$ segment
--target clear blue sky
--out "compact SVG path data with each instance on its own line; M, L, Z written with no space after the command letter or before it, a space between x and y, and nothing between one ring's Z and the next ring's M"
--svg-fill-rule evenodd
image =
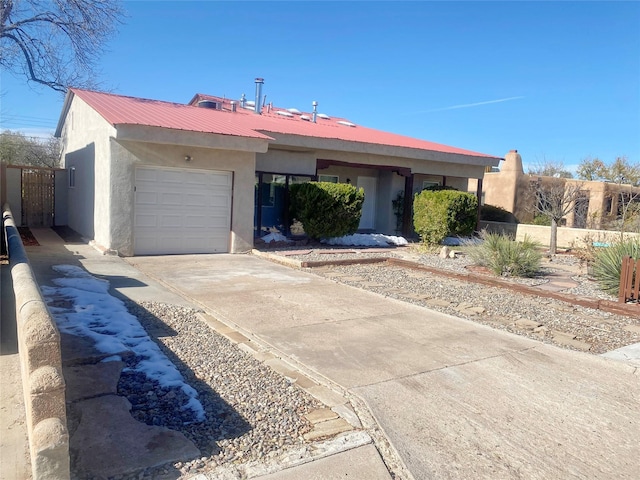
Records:
M312 100L319 101L319 111L346 118L358 124L503 157L511 149L519 149L525 164L534 165L553 160L571 168L586 157L598 157L607 162L624 155L634 164L640 161L640 2L417 2L219 2L215 1L181 2L138 1L124 3L128 16L100 61L104 88L120 94L185 103L197 92L237 98L243 93L253 97L255 76L265 78L264 93L276 106L309 110ZM36 86L30 88L22 78L2 73L2 129L54 130L63 101L61 94Z

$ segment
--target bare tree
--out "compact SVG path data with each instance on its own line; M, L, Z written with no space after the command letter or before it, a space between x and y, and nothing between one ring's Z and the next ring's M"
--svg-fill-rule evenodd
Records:
M559 162L547 161L542 162L544 163L538 164L528 169L528 174L538 176L545 176L557 178L573 178L573 174L565 168L563 164Z
M583 184L578 182L555 178L545 181L539 177L531 181L530 186L535 199L531 208L534 212L550 219L551 223L550 242L549 254L554 255L557 250L557 228L563 218L575 208L576 202L580 202L584 195L582 190Z
M93 79L96 61L103 52L105 42L114 32L123 15L120 0L0 0L0 66L18 75L25 75L28 81L44 85L61 92L65 92L69 86L82 87L96 86Z
M24 165L54 168L60 166L60 154L59 139L51 136L44 139L40 138L27 136L21 132L6 130L0 134L0 159L2 163L17 165Z

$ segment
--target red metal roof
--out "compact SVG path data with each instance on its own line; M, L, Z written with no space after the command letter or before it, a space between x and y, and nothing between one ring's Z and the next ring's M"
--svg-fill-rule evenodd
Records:
M215 111L188 105L112 94L78 89L71 89L72 93L83 100L114 126L121 124L150 126L189 131L255 138L271 140L271 138L255 130L233 121L232 114L228 112Z
M331 139L368 144L389 146L490 158L498 158L494 156L369 128L358 125L350 126L337 122L349 122L342 118L332 117L328 119L317 117L316 124L311 121L312 113L281 115L287 110L280 108L273 108L269 113L265 107L261 115L257 115L252 110L243 108L236 101L236 111L232 113L230 100L203 94L196 94L188 105L76 89L72 89L73 94L81 98L105 118L111 125L125 124L146 125L181 130L273 140L268 134L272 133L324 139ZM195 106L202 100L212 100L223 104L223 110ZM307 116L308 120L302 119L302 115Z

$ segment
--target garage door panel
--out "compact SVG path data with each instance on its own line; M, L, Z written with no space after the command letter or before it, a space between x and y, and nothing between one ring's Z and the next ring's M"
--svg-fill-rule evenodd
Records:
M158 175L159 171L155 169L143 168L138 168L136 171L136 181L158 181Z
M160 182L167 183L180 184L184 183L184 175L183 171L179 170L172 170L174 171L168 170L160 170L158 176L158 181Z
M205 193L200 194L186 194L184 200L184 204L188 206L194 206L199 207L197 206L209 207L209 200L210 196Z
M149 215L137 214L135 217L135 223L137 227L143 228L150 227L154 228L158 226L157 221L157 215Z
M156 205L158 201L157 193L152 192L136 191L136 203L139 205Z
M180 215L164 215L159 218L161 219L159 225L162 227L167 228L165 227L182 228L183 226L183 217Z
M232 176L230 172L173 169L161 167L139 167L136 171L136 200L134 220L134 254L195 253L207 253L228 252L229 244L231 209L231 194Z
M212 197L211 198L211 206L214 207L219 207L228 208L230 205L230 197L229 195L223 196L225 195L216 195Z

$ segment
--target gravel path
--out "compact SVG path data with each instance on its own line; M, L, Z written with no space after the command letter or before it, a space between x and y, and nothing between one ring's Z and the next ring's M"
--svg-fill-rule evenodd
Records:
M191 413L183 408L186 399L180 390L163 388L143 377L123 372L118 386L119 394L126 396L132 404L132 415L137 419L148 424L165 426L181 432L201 450L202 457L192 461L148 470L132 476L118 477L123 479L136 478L177 478L168 474L177 470L185 477L214 470L220 466L231 466L259 460L268 461L279 458L289 450L304 448L306 443L302 436L312 428L304 415L323 406L311 396L210 328L196 316L197 311L186 307L148 302L138 305L130 301L127 306L130 312L137 317L151 337L181 372L188 384L198 391L199 399L205 410L207 421L195 424Z
M640 319L623 316L573 305L555 299L521 294L506 289L450 279L438 275L380 263L312 268L311 272L330 278L336 281L460 317L566 348L599 354L634 343L640 342ZM597 284L585 273L580 273L579 262L575 257L567 255L557 257L542 269L539 276L525 279L513 278L505 280L531 286L547 283L549 274L561 266L570 267L577 272L572 278L578 285L563 292L587 298L615 299L598 289ZM386 256L399 257L438 269L467 273L471 261L462 255L452 259L444 259L435 254L422 254L410 249L390 250ZM312 253L288 257L306 261L363 258L383 255L379 253L367 254L365 249L357 253L342 253L330 256L315 249Z

